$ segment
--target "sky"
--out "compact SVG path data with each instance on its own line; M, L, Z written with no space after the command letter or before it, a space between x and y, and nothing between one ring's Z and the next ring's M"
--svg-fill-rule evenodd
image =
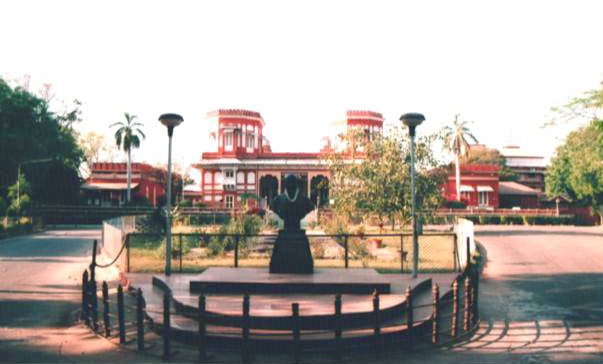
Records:
M157 120L160 113L179 112L186 120L174 132L174 161L186 165L199 161L207 131L206 113L220 108L242 108L261 112L266 124L264 132L269 138L274 152L317 151L331 121L342 119L346 110L371 110L383 113L387 124L396 124L404 112L422 112L427 119L417 133L430 133L452 122L455 114L473 123L469 126L480 143L499 148L510 143L549 157L574 125L541 128L551 117L550 110L589 89L598 88L603 80L603 48L601 42L602 1L259 1L38 1L0 1L0 76L10 80L30 74L30 91L38 91L44 83L52 84L55 108L76 98L82 102L82 122L76 126L81 133L93 131L107 135L113 143L110 124L123 120L124 111L138 116L148 137L134 154L135 161L158 163L167 162L167 131Z

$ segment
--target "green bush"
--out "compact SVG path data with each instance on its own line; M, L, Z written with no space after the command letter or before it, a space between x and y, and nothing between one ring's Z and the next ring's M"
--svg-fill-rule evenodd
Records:
M465 215L464 218L471 221L475 224L480 224L480 217L477 215Z
M220 224L228 224L232 218L226 214L200 214L198 215L190 215L188 221L190 225L197 226L205 225Z
M19 223L11 225L6 226L6 232L10 235L16 235L27 234L33 232L33 228L32 224L30 222L26 223Z
M464 202L453 200L449 201L446 201L446 203L444 205L445 208L454 209L466 209L466 205Z
M220 255L224 252L224 247L223 238L221 238L217 236L212 236L212 237L209 242L207 248L209 249L210 253L213 256Z
M524 215L468 215L463 218L471 221L475 224L488 224L497 225L499 224L516 225L579 225L582 219L578 216L573 217L559 216L546 216Z
M213 251L219 251L217 244L221 244L221 250L226 251L233 250L236 243L236 237L232 236L224 236L230 234L253 235L257 235L260 231L263 225L263 219L256 215L241 215L232 220L227 224L221 226L218 232L219 236L214 236L211 240L210 244L214 244L214 248L209 249ZM239 239L239 250L242 251L247 248L247 243L250 238L242 235Z
M323 223L323 227L327 235L345 235L350 233L347 225L343 219L339 217L337 217L330 219L326 219ZM344 237L338 237L334 239L341 245L345 244L344 243Z
M369 254L368 249L365 243L361 239L357 238L350 238L348 243L349 253L349 254L352 259L362 259L360 260L367 258Z

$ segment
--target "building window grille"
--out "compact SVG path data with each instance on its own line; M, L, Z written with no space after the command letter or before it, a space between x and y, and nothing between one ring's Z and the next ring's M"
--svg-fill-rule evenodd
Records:
M232 178L234 177L234 173L233 170L226 170L225 173L225 177L228 178Z
M478 204L481 206L487 206L488 204L488 192L486 191L482 191L478 192Z
M233 144L233 137L232 133L226 133L224 136L225 142L225 146L227 147L231 147Z
M250 149L253 149L254 147L254 135L252 134L247 134L246 137L246 147Z
M229 209L233 208L233 202L234 200L232 195L227 195L225 199L225 207Z

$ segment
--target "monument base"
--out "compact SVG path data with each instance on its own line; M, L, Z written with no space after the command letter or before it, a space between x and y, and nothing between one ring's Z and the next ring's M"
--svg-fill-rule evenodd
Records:
M269 271L270 273L291 274L313 274L313 261L309 245L309 242L304 230L298 231L280 231L276 240L271 258Z
M370 294L376 291L382 294L390 294L390 281L373 269L357 269L323 268L316 269L314 274L282 274L270 273L264 268L240 268L210 267L201 274L183 279L181 283L185 286L188 279L190 293L221 294L336 294ZM177 275L173 275L168 279L172 282L180 279ZM164 279L157 277L157 281Z

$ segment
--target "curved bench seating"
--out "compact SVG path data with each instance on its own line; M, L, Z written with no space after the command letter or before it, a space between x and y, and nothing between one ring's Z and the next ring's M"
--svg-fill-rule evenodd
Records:
M307 345L333 345L335 324L334 307L334 295L255 295L250 297L250 317L249 321L250 337L254 344L282 342L290 343L292 339L291 303L296 302L300 304L300 335L301 341L313 343ZM225 347L232 345L240 345L242 334L242 295L211 295L206 297L207 336L210 342L215 340ZM371 295L342 295L342 339L351 344L364 342L374 334L374 317ZM179 341L195 344L198 337L197 309L198 295L173 295L173 311L171 319L172 336ZM401 339L406 333L406 303L404 295L380 295L381 336L385 341L389 337ZM163 317L161 313L163 293L170 288L160 279L154 277L153 287L146 287L147 314L156 330L161 330ZM431 278L425 278L413 286L413 301L416 305L421 301L429 302L431 290ZM415 309L415 330L426 326L431 315L431 309L426 307Z

